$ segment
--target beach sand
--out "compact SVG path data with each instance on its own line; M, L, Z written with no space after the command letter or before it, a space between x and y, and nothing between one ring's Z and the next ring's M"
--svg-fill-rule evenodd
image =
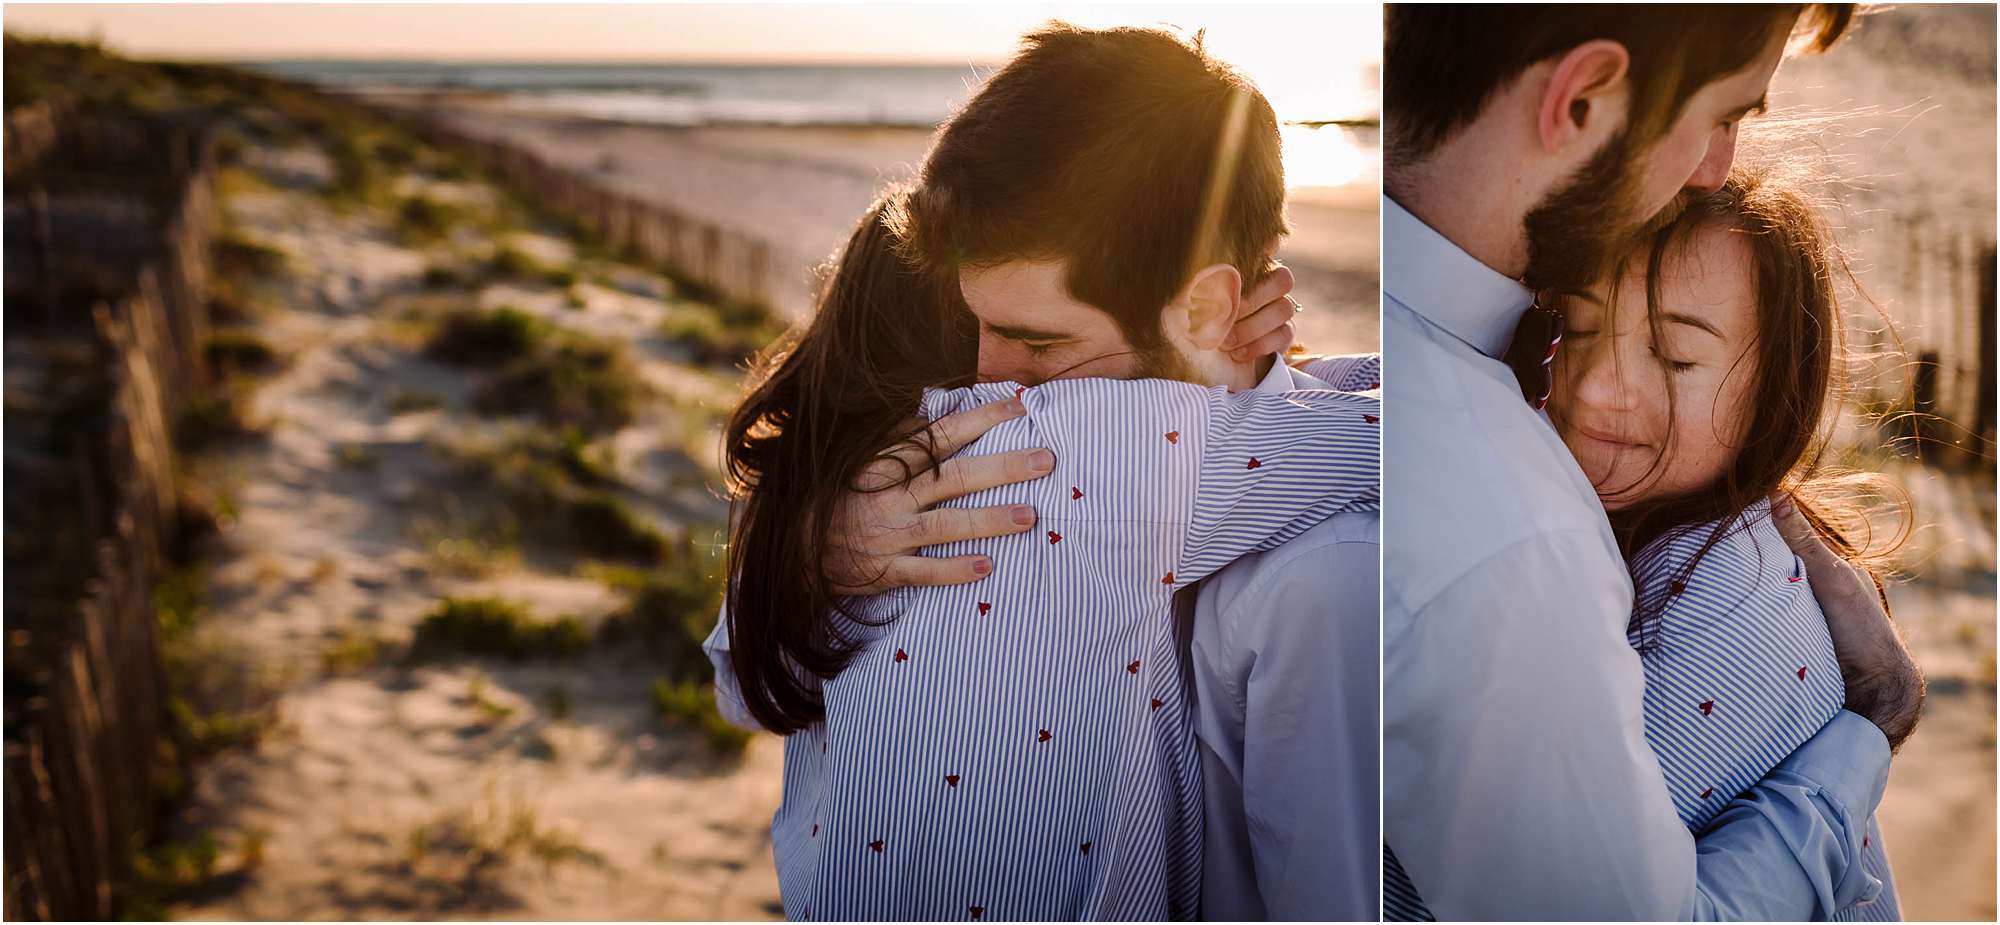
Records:
M499 424L467 408L475 373L428 359L398 331L400 310L429 297L418 280L435 256L401 244L380 216L334 213L318 192L332 169L317 147L250 149L250 170L273 188L228 192L221 203L236 233L286 252L289 266L270 286L257 332L283 356L283 368L257 388L247 414L263 435L198 461L193 477L231 499L229 523L207 551L208 610L195 646L210 671L266 698L275 721L254 747L227 751L200 767L170 837L209 832L221 849L216 877L170 913L184 919L768 919L780 913L767 831L780 786L781 743L758 735L738 761L713 753L700 733L660 719L648 693L659 668L640 652L609 651L519 662L463 655L406 668L375 659L338 669L327 658L350 639L404 640L443 596L502 596L542 619L572 613L590 625L621 606L622 594L529 542L525 556L469 562L438 538L455 536L454 506L479 492L436 447L501 436ZM689 433L689 407L725 405L735 394L735 377L676 361L658 329L673 300L658 275L599 265L577 289L587 304L565 308L561 288L499 283L442 297L511 305L558 325L628 342L658 396L612 438L622 496L661 528L719 523L724 513L710 470L692 461L714 437ZM568 253L565 241L529 230L510 243L545 256ZM491 195L474 184L436 185L434 195ZM435 407L397 411L397 400L423 394Z

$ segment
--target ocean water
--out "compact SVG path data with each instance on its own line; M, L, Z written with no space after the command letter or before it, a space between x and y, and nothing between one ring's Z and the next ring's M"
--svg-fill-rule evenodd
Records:
M868 65L804 66L722 66L534 63L529 64L392 61L298 60L254 63L250 68L335 89L397 92L454 91L500 94L519 107L627 122L679 126L724 125L874 125L931 127L946 119L990 72L992 67Z
M995 65L799 65L652 65L569 63L469 63L363 60L290 60L248 64L254 69L339 90L382 92L458 91L499 95L513 108L637 124L685 127L724 125L783 126L886 126L931 129L949 117L994 69ZM1371 128L1350 130L1287 123L1281 128L1288 185L1325 187L1374 182L1379 172L1378 139ZM1366 113L1338 109L1346 104L1331 98L1326 111L1279 112L1280 120L1349 117Z

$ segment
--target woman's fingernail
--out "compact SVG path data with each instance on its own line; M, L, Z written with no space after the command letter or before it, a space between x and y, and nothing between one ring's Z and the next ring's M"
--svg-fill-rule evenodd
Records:
M1015 506L1010 509L1010 518L1014 524L1025 526L1033 523L1035 518L1035 511L1029 506Z
M1040 472L1052 471L1055 463L1055 458L1051 450L1039 449L1032 452L1029 459L1030 467L1033 471Z
M992 564L990 560L982 559L974 563L973 570L976 574L984 576L992 572Z

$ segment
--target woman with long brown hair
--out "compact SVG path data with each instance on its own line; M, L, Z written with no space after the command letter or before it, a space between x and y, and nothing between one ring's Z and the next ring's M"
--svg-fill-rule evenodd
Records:
M1738 168L1717 193L1695 196L1609 279L1583 292L1552 294L1568 322L1556 364L1549 416L1602 500L1633 576L1636 603L1628 635L1644 665L1646 730L1684 824L1698 832L1844 707L1846 696L1835 651L1803 566L1780 533L1781 519L1794 517L1880 585L1879 547L1867 539L1870 522L1855 493L1856 478L1832 473L1823 460L1845 396L1847 356L1835 283L1844 265L1804 183L1783 173ZM1865 837L1862 870L1883 884L1879 898L1852 908L1818 910L1819 918L1892 921L1900 917L1886 852L1872 817Z
M973 336L955 282L913 268L902 255L891 218L902 194L894 191L863 216L827 280L812 322L765 357L724 436L738 507L728 556L725 615L708 645L723 709L787 737L784 798L773 822L774 853L788 916L819 919L1166 918L1193 914L1200 880L1200 775L1171 604L1174 593L1242 556L1286 541L1342 510L1374 510L1379 493L1379 401L1324 387L1240 390L1160 379L1059 378L1035 384L974 382ZM939 502L947 510L1010 502L1039 512L1033 531L982 541L938 541L927 554L986 556L991 573L971 584L909 587L869 597L844 597L833 525L851 491L910 491L928 504L961 478L935 464L965 441L930 424L953 413L999 408L975 452L1043 454L1044 477Z

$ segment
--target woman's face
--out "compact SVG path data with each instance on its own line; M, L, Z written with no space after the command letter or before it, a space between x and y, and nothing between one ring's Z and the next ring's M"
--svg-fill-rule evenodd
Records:
M1607 510L1701 489L1722 476L1743 444L1750 414L1749 402L1757 377L1755 281L1748 245L1727 229L1711 224L1697 229L1683 247L1663 260L1658 288L1661 335L1656 339L1648 322L1643 257L1614 285L1602 282L1567 302L1565 338L1554 364L1555 385L1548 409L1561 437L1595 487Z

